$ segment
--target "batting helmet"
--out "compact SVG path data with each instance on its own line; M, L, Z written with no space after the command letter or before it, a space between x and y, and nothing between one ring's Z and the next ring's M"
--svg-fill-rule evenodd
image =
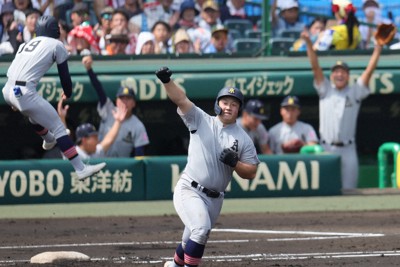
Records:
M240 103L240 111L243 107L244 99L244 97L242 93L238 88L232 87L223 87L219 92L216 99L214 107L214 110L217 115L219 115L222 113L222 109L219 107L218 103L221 97L228 96L234 97L238 99Z
M41 16L37 21L35 27L36 36L45 36L57 39L60 37L60 31L59 26L57 21L54 17L50 16Z

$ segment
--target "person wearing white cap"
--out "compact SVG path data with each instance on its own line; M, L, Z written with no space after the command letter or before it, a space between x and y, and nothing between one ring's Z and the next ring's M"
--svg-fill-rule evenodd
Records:
M136 55L153 54L155 53L155 39L154 35L150 32L141 32L138 37L137 43L136 47L135 52Z
M273 37L280 37L284 30L292 30L300 32L305 29L306 25L299 20L299 5L297 0L275 0L272 6L271 5L272 26Z

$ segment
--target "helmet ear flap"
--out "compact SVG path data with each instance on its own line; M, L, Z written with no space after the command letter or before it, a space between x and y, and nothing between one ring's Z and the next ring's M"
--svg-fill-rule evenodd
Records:
M222 110L220 106L218 105L219 99L216 99L214 107L214 113L215 111L216 115L220 115L222 112Z

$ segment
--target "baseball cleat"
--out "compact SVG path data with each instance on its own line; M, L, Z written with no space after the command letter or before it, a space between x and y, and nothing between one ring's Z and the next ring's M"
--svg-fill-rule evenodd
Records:
M76 173L80 181L82 181L86 178L98 172L106 166L106 164L105 162L94 165L85 165L84 169L81 171L76 171Z
M53 142L49 142L49 143L44 140L43 141L42 148L45 150L51 150L57 143L57 142L55 139Z
M173 266L171 264L173 263L171 261L167 261L166 263L165 261L164 267L168 267Z

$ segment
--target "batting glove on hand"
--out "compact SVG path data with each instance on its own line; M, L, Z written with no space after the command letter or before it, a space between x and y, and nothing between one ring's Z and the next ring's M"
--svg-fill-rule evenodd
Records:
M237 164L239 160L238 153L235 152L228 148L225 148L221 153L219 160L225 164L226 164L234 168Z
M156 76L164 83L168 83L170 80L171 74L172 76L172 71L167 67L163 67L156 71Z

